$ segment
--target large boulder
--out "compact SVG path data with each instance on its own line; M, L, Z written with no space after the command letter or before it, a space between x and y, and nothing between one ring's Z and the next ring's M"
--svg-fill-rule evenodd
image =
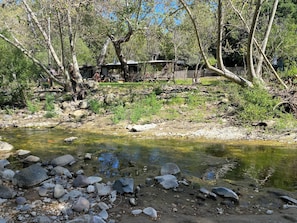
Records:
M47 171L39 165L38 164L35 164L23 169L16 173L13 179L13 183L19 186L20 187L28 188L29 187L34 186L42 182L47 179L48 179Z

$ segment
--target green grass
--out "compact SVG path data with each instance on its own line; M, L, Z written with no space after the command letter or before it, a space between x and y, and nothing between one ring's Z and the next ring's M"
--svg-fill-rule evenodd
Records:
M151 94L135 102L125 106L121 104L112 108L113 116L112 120L115 124L121 121L126 120L130 121L132 123L136 123L142 119L145 119L150 117L155 114L160 110L162 106L162 102L158 100L157 99L155 94Z
M88 102L89 108L91 111L97 114L99 114L100 110L100 109L102 106L102 105L98 100L94 99L90 99Z

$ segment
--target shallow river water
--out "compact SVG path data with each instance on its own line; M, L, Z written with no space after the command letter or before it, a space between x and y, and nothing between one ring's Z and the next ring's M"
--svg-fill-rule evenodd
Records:
M72 154L80 161L76 164L90 174L101 174L107 177L113 177L124 173L129 166L139 167L139 171L146 171L147 168L159 170L160 166L165 163L170 162L176 163L180 167L182 174L209 180L214 180L219 174L223 178L230 180L240 180L249 179L253 184L292 190L297 190L297 148L286 146L261 146L253 144L249 145L241 145L237 141L235 145L231 143L226 144L209 142L209 143L188 140L138 139L132 137L114 136L109 136L101 134L52 129L9 129L0 131L1 140L12 144L16 150L22 149L31 151L33 155L40 157L43 162L49 161L53 158L65 154ZM21 169L19 161L9 158L12 165ZM73 137L79 137L71 143L64 142L64 138ZM86 153L92 154L92 160L87 162L83 159Z

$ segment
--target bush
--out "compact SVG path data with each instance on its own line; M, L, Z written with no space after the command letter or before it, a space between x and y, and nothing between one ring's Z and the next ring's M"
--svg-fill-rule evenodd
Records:
M52 112L55 110L54 102L55 100L54 96L51 94L47 94L45 100L45 105L44 107L45 111Z
M261 121L266 120L270 118L273 118L275 114L274 107L278 102L278 100L277 99L273 99L272 97L267 90L259 87L258 87L251 88L245 88L239 89L239 92L237 96L238 98L234 101L237 101L238 110L238 115L241 120L245 122L256 121ZM237 94L233 94L233 96L235 95Z
M89 107L91 111L97 114L99 114L101 106L101 103L95 99L92 99L88 101Z
M123 120L129 120L133 123L137 123L140 119L145 118L147 118L155 114L160 110L162 106L162 102L158 100L155 94L150 94L144 98L129 105L130 106L125 106L122 104L116 106L112 109L113 115L114 113L112 120L115 124Z

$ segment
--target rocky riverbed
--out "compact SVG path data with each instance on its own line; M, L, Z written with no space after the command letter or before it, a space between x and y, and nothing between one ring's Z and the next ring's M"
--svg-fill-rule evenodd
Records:
M19 150L14 152L14 146L1 141L1 153L8 155L0 160L0 199L1 205L0 222L92 222L96 223L113 222L131 223L135 222L191 222L195 223L236 222L297 222L297 191L287 191L275 188L266 188L256 184L252 181L228 181L218 178L211 180L184 175L177 165L173 163L166 163L161 166L153 168L145 164L139 166L132 162L127 165L118 176L111 179L104 176L95 171L91 174L84 172L82 161L86 166L92 158L92 154L86 153L83 157L74 157L69 154L58 156L50 160L43 160L28 151ZM141 126L129 126L124 130L145 138L149 136L141 133L155 129L155 125L143 125ZM65 143L71 143L76 137L65 138ZM18 165L9 163L10 159L17 160ZM222 162L222 168L227 166L226 173L230 164Z

